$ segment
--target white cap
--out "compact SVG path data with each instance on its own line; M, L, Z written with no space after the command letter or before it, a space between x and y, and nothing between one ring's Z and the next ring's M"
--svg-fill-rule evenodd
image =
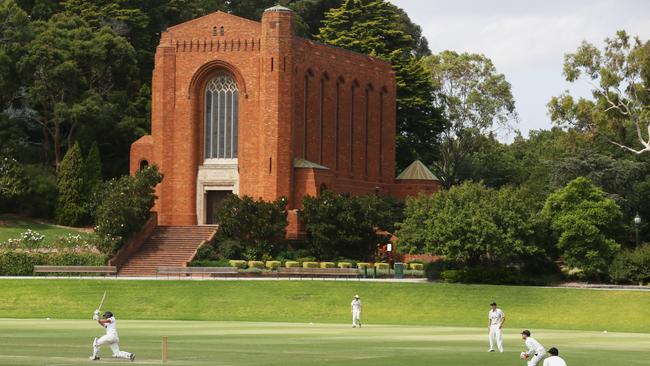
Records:
M358 294L353 297L355 298L359 298L359 295Z

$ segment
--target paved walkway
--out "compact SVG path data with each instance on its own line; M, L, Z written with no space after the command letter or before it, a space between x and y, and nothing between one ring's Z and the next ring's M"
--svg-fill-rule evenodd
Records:
M427 279L419 278L396 279L392 278L380 278L376 279L370 278L351 279L345 278L309 278L287 277L203 277L195 276L197 277L160 276L156 277L104 276L0 276L0 281L4 279L22 279L31 280L35 279L62 280L148 280L154 281L165 280L198 281L355 281L366 282L389 283L428 283ZM593 284L574 282L550 286L538 286L545 288L568 288L577 289L600 290L639 291L646 291L650 292L650 286L621 285L605 284Z
M381 278L377 279L367 278L354 279L342 278L310 278L288 277L209 277L202 277L198 276L192 277L165 276L151 277L109 276L0 276L0 280L7 279L33 279L64 280L68 279L77 280L152 280L171 280L194 281L340 281L382 282L389 283L427 283L427 279L419 278L398 279L388 278Z

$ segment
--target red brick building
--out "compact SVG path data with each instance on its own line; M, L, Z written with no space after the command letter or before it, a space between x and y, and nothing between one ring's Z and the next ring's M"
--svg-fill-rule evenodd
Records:
M286 196L290 215L290 232L296 230L296 212L304 195L316 195L324 189L360 194L377 192L402 197L422 191L434 192L440 186L432 175L395 180L396 91L394 74L389 63L364 55L320 44L294 35L292 11L277 5L266 10L260 22L218 12L172 27L163 33L156 52L152 86L152 133L133 143L131 150L131 174L147 164L157 164L165 178L158 188L157 212L159 225L194 225L211 223L213 208L227 194L232 193L271 200Z

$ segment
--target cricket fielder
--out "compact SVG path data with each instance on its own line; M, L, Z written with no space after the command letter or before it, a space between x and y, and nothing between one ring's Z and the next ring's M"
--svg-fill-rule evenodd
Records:
M549 357L547 357L544 361L543 366L567 366L566 362L561 358L559 356L559 352L557 348L553 347L551 347L548 351Z
M526 348L527 346L526 358L528 361L526 366L537 366L540 361L544 358L545 354L545 349L539 342L532 338L529 330L525 330L521 332L522 339L525 341Z
M106 335L99 338L95 338L93 342L93 354L89 359L95 361L100 359L99 355L100 353L100 346L109 344L113 354L113 357L127 359L131 361L135 360L135 354L119 350L119 339L116 327L116 320L112 312L106 311L103 315L104 319L100 319L99 310L95 310L93 318L100 325L106 329Z
M360 320L362 304L359 295L355 295L354 298L351 303L352 313L352 326L354 329L357 325L361 328L361 322Z
M502 310L498 308L496 302L493 302L490 304L492 308L488 314L489 346L490 344L489 352L495 352L494 343L495 338L496 340L497 346L500 352L503 352L502 328L505 321L505 316Z

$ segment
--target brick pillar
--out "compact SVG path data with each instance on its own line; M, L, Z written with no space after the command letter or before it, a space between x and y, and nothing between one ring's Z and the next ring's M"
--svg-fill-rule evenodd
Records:
M288 9L280 6L276 6L266 10L262 17L262 26L261 53L262 71L260 97L263 147L261 173L263 187L263 199L268 200L273 200L283 196L289 200L288 208L293 207L292 198L293 153L292 149L293 109L293 64L291 54L294 34L293 25L293 13Z
M155 67L152 80L152 133L154 141L154 161L149 163L156 164L164 175L163 181L157 188L158 199L154 208L158 213L158 221L162 226L171 224L173 185L174 174L173 170L174 154L173 138L174 132L175 86L176 60L175 50L170 41L168 33L164 31L155 56Z

